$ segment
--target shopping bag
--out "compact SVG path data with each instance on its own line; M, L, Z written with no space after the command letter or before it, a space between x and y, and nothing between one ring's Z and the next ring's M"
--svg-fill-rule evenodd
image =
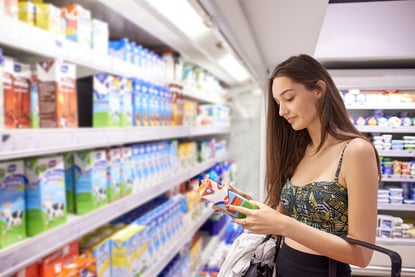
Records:
M272 262L264 262L263 257L262 257L255 255L259 252L256 251L253 256L250 262L248 269L244 275L241 276L246 277L274 277L275 275L275 271L276 261L280 247L281 242L282 238L281 236L277 236L277 238L275 241L275 251ZM267 235L260 244L262 245L267 241L274 238L270 235Z

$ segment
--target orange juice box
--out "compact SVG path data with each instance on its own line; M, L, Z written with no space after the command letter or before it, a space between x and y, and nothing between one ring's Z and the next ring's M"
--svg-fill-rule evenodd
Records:
M78 127L78 113L77 100L76 77L76 65L66 63L56 60L46 60L37 63L38 90L39 96L39 105L40 127L43 128L74 128Z
M230 205L240 206L251 209L255 209L259 208L240 195L232 191L208 178L203 179L201 182L198 191L201 198L215 205L227 214L233 217L240 218L245 218L244 214L227 209L227 206Z
M36 262L32 264L19 271L12 276L14 277L39 277L39 266L37 262Z
M9 128L14 128L15 124L13 124L14 120L15 109L14 104L15 99L14 92L14 81L15 77L14 70L14 59L10 57L3 57L2 79L3 93L3 99L4 103L1 109L3 109L4 127Z
M8 105L8 111L10 111L13 117L12 122L10 117L6 118L6 124L13 128L31 128L31 102L30 97L31 95L30 91L31 83L31 70L29 64L25 64L14 62L14 73L13 96L14 100L10 101L7 101ZM13 102L13 105L9 105Z
M66 21L66 38L79 43L85 47L90 48L91 44L91 12L87 9L83 8L80 4L74 4L61 8L63 15Z

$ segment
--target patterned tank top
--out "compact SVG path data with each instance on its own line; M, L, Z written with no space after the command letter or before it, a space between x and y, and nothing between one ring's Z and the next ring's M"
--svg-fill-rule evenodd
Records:
M348 231L348 201L347 188L339 184L338 180L344 152L347 146L350 141L348 141L344 147L339 160L334 179L333 181L326 181L312 182L301 187L292 185L288 178L281 192L281 203L290 216L317 229L340 236L346 235Z

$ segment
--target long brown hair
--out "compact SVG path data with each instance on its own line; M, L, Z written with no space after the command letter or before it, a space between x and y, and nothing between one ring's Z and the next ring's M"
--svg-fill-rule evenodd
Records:
M267 193L265 203L271 207L276 208L280 200L281 189L288 178L291 178L297 166L304 155L307 145L312 141L306 128L298 131L292 129L291 125L282 117L279 114L279 106L274 100L272 90L273 80L277 77L285 76L289 78L293 81L304 85L306 89L310 90L317 89L322 89L318 81L324 81L326 85L326 89L318 103L317 108L321 124L321 141L317 148L318 152L324 144L328 134L339 140L347 140L358 137L368 139L355 128L350 119L340 94L334 82L326 69L316 60L308 55L302 54L303 55L293 56L275 67L268 81L267 120L265 186ZM379 161L378 161L378 170L380 176Z

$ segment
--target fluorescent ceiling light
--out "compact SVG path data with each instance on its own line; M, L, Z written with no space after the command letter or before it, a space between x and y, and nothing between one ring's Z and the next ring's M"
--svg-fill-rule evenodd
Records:
M250 76L248 72L242 64L231 54L227 54L218 60L218 64L223 67L226 71L238 81L241 82L248 80Z
M192 39L196 39L201 36L210 30L205 24L202 18L195 10L187 0L147 0L148 3L157 11L173 23L177 27Z

